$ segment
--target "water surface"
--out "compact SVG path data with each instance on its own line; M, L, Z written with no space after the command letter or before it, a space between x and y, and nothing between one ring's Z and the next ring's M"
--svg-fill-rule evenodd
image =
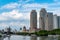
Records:
M0 40L60 40L60 36L39 36L41 37L33 36L25 36L17 35L13 35L5 38L0 38Z

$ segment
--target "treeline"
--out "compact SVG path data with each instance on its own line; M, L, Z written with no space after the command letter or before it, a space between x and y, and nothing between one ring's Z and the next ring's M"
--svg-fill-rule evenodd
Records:
M43 36L54 35L60 35L60 29L56 29L49 31L45 30L41 30L37 32L32 33L20 32L15 33L18 35L30 35L34 34L38 36Z
M54 35L60 35L60 29L55 29L50 31L44 30L40 30L39 32L35 32L35 34L39 36L43 36Z
M1 38L3 36L1 35L0 35Z

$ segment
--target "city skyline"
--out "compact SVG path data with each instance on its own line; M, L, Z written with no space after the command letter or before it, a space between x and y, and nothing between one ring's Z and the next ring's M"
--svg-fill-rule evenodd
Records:
M19 1L15 0L7 0L9 1L5 0L7 1L3 0L0 0L0 29L4 29L5 27L9 27L10 26L14 29L19 29L21 27L26 26L28 29L30 26L29 27L30 23L29 25L30 21L29 23L30 19L30 14L31 10L36 10L37 12L38 18L38 22L39 20L39 12L41 8L47 8L45 9L49 12L53 12L53 14L55 14L60 15L59 12L60 14L60 0L36 0L38 1L34 0L17 0ZM37 24L38 24L38 23L37 22ZM39 27L39 26L38 25L38 27Z

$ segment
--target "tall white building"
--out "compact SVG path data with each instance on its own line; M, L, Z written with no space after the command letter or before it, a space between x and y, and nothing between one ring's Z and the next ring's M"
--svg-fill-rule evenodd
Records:
M36 10L32 10L30 14L30 32L35 32L37 28L37 14Z
M47 21L46 17L47 13L45 9L46 8L42 8L40 11L39 23L39 28L40 26L41 30L45 30L45 28L47 25L46 26Z
M60 28L60 16L57 16L58 26L59 30Z
M45 8L42 8L40 12L39 22L39 26L41 29L42 30L48 30L48 31L53 29L53 13L49 12L46 11Z
M58 28L58 24L57 15L55 15L57 14L53 15L53 28L56 29Z
M53 30L53 13L49 12L48 13L47 17L48 19L48 29L46 30Z

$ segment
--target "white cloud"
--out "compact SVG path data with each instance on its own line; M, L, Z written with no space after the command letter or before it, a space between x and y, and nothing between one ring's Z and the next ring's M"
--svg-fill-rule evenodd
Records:
M13 2L8 4L4 4L6 5L0 7L0 9L11 9L20 8L18 7L22 6L27 3L31 1L35 1L33 0L20 0L17 2L13 3Z
M58 10L53 11L53 13L58 15L59 17L60 15L60 9L56 9Z
M30 4L26 4L22 7L24 8L28 8L26 9L31 8L47 8L49 6L47 5L42 5L37 3L34 3Z
M35 1L33 0L19 0L19 2L24 2L24 3L32 1Z
M1 14L0 15L0 20L9 20L9 18L15 19L19 19L24 15L18 11L20 10L13 10L9 12L4 12Z
M23 19L30 20L30 12L26 13L22 13L25 15L23 17L25 18Z
M15 3L11 3L7 4L1 7L0 9L12 9L16 8L21 4Z
M5 23L4 22L0 23L0 28L3 29L10 27L13 29L17 29L17 31L20 27L23 28L23 26L26 26L26 24L18 22L11 22L7 23L9 22Z

